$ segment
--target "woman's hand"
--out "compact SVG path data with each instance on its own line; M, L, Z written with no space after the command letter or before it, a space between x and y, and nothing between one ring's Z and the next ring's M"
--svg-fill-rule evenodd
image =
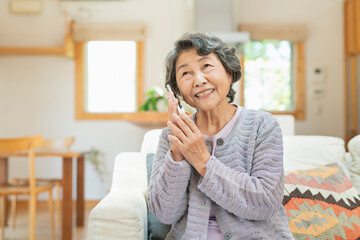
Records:
M200 175L204 176L206 171L206 164L210 156L204 140L203 136L201 132L189 116L181 112L180 116L174 113L172 116L173 121L169 121L168 124L174 134L168 136L169 139L177 149L179 149L181 153L190 164L198 171Z
M174 113L177 117L178 114L177 109L178 102L179 104L178 99L174 98L174 94L171 90L168 94L168 112L170 121L174 123L176 119L173 117ZM177 147L176 145L172 144L171 150L174 162L175 161L180 161L184 160L184 157L181 152Z

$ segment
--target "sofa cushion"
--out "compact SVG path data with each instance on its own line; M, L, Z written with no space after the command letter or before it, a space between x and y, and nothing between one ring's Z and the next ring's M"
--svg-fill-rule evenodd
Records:
M162 240L166 238L166 236L170 230L171 229L171 225L167 225L159 222L156 218L151 211L148 210L148 239L151 240ZM147 175L148 185L150 180L153 162L155 154L153 153L148 153L146 156Z
M112 183L111 188L111 192L124 191L124 190L135 191L146 193L147 191L146 171L146 167L144 159L145 159L146 155L138 152L122 152L117 155L114 163Z
M316 239L358 239L360 236L360 196L345 172L342 164L333 163L306 170L301 170L289 172L285 177L285 186L283 204L286 210L291 231L295 239L307 239L311 240Z
M322 166L326 164L335 163L340 161L344 161L345 155L345 147L344 140L340 138L327 136L303 135L298 135L294 136L283 136L284 156L284 167L285 171L291 171L304 169L308 169L313 167Z
M295 135L295 119L293 115L274 115L276 118L280 126L282 133L284 136L289 135Z
M349 154L351 154L351 157L348 157L347 160L348 167L350 174L351 179L358 191L360 191L360 135L353 137L348 143Z
M153 129L145 133L141 147L141 152L144 153L154 153L156 152L159 140L159 136L161 135L162 129Z

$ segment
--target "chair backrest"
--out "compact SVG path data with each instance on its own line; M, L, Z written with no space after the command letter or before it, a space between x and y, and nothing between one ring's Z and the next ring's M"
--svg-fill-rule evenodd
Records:
M34 149L43 145L43 138L40 134L36 136L18 138L14 138L0 139L0 153L11 153L27 151L29 160L29 185L32 192L34 192L35 188L35 178Z
M57 149L64 149L69 150L71 146L74 142L74 137L67 137L65 138L60 138L48 139L44 139L43 144L41 147L43 149L50 149L48 150Z
M0 138L0 153L11 153L25 151L33 151L35 147L36 148L42 146L43 142L43 138L40 134L35 136L26 137L18 138Z

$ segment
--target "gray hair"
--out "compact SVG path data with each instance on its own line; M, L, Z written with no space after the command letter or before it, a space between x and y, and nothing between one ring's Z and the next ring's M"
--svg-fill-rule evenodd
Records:
M198 55L205 56L211 53L216 54L219 59L227 72L232 74L232 81L229 92L227 95L227 99L229 103L233 102L235 94L235 92L232 88L233 83L237 82L241 77L241 69L240 62L236 54L235 48L227 46L223 41L218 38L207 33L193 32L189 32L191 33L186 33L179 39L175 43L175 48L167 55L165 63L166 68L165 83L165 87L168 83L176 96L181 98L181 94L176 81L176 71L175 66L177 59L181 53L187 50L196 49Z

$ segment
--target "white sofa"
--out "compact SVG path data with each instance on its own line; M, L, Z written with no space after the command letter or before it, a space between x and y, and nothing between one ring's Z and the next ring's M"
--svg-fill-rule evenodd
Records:
M118 154L115 160L111 190L90 213L88 225L88 232L87 236L89 240L108 240L119 239L134 240L147 239L147 203L146 205L147 191L146 154L155 152L159 135L161 131L159 128L146 133L141 148L141 152L125 152ZM284 167L285 171L305 169L322 165L341 161L345 164L355 186L360 191L360 136L353 138L348 145L350 152L345 152L344 141L340 138L325 136L302 136L294 135L294 119L290 116L279 116L278 118L284 137Z

